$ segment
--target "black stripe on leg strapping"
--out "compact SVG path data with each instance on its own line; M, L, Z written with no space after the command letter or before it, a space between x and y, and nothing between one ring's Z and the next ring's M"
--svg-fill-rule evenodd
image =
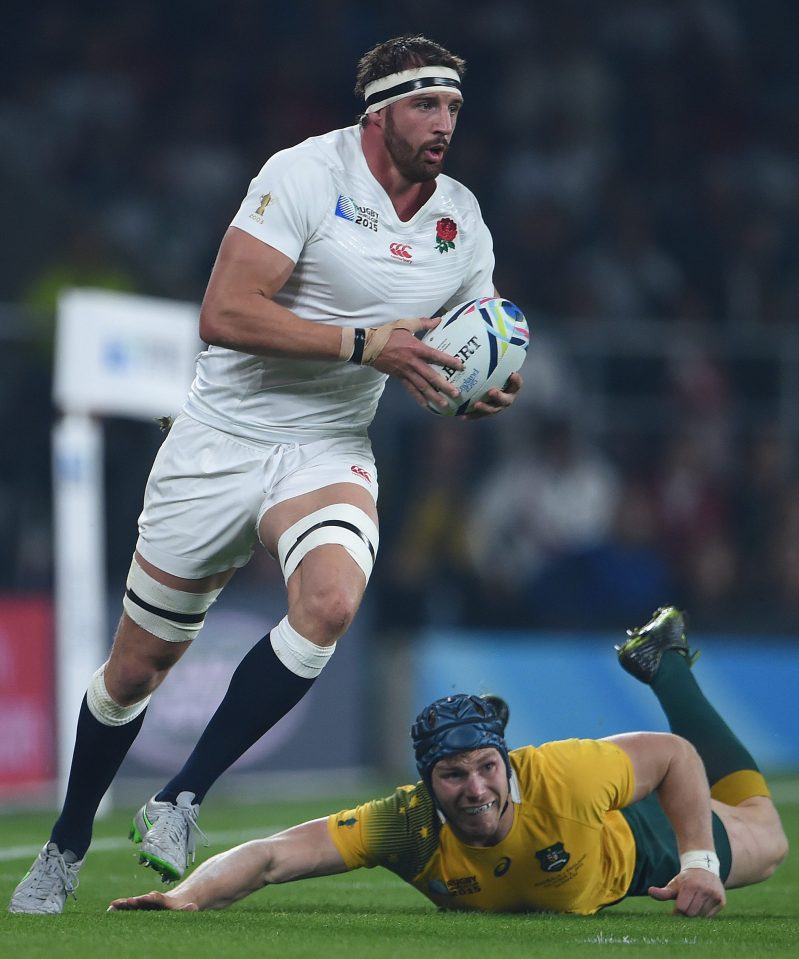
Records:
M206 612L192 613L181 613L154 606L148 603L140 597L131 589L127 587L126 594L129 599L141 608L155 615L174 622L191 625L192 624L201 624L204 620Z
M312 526L300 535L288 551L284 560L284 568L288 563L289 558L297 547L302 543L305 538L313 532L325 526L337 526L347 530L355 534L365 543L369 550L373 564L375 561L375 551L368 537L355 525L342 520L331 519L320 522Z

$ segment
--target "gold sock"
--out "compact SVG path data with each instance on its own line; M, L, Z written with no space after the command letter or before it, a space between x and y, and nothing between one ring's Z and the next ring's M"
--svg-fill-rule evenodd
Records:
M771 797L771 793L762 774L754 770L739 770L725 776L712 785L711 790L712 798L731 806L736 806L745 800L757 796Z

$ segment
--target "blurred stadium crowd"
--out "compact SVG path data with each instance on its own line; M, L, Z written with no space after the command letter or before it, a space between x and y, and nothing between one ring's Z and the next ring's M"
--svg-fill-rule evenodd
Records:
M116 5L43 0L5 15L9 46L0 65L0 200L8 235L0 268L0 592L48 589L51 581L49 446L53 310L59 287L100 286L199 302L219 241L251 177L273 151L354 120L360 108L352 94L355 61L373 42L408 31L424 32L467 58L466 104L446 169L476 192L495 240L498 289L525 309L533 334L523 402L500 422L472 424L435 418L390 388L372 432L381 473L382 551L368 599L377 624L385 628L440 624L578 628L636 623L662 602L685 604L702 627L791 632L799 606L799 339L795 325L799 300L799 62L795 54L797 11L794 0L497 0L493 3L403 3L401 12L376 4L300 0L278 7L260 0ZM129 561L143 484L160 437L155 426L111 420L106 431L110 577L120 586ZM274 566L260 558L238 577L245 583L278 582Z

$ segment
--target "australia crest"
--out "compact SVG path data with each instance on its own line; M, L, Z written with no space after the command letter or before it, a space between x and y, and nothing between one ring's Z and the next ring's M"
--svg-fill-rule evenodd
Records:
M542 870L549 872L558 872L563 869L570 859L570 854L565 850L562 842L558 842L536 852L535 855L539 862Z

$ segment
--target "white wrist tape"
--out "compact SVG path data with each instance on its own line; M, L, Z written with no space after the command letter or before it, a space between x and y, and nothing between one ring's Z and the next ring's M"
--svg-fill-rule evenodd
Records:
M384 348L392 333L397 330L404 330L414 334L422 329L422 323L419 317L391 322L375 328L358 328L342 327L341 332L341 339L339 353L339 358L344 361L348 361L358 365L372 365Z
M706 870L712 873L716 876L720 876L720 862L718 857L713 850L691 850L680 855L680 859L681 871L692 868L697 868Z

